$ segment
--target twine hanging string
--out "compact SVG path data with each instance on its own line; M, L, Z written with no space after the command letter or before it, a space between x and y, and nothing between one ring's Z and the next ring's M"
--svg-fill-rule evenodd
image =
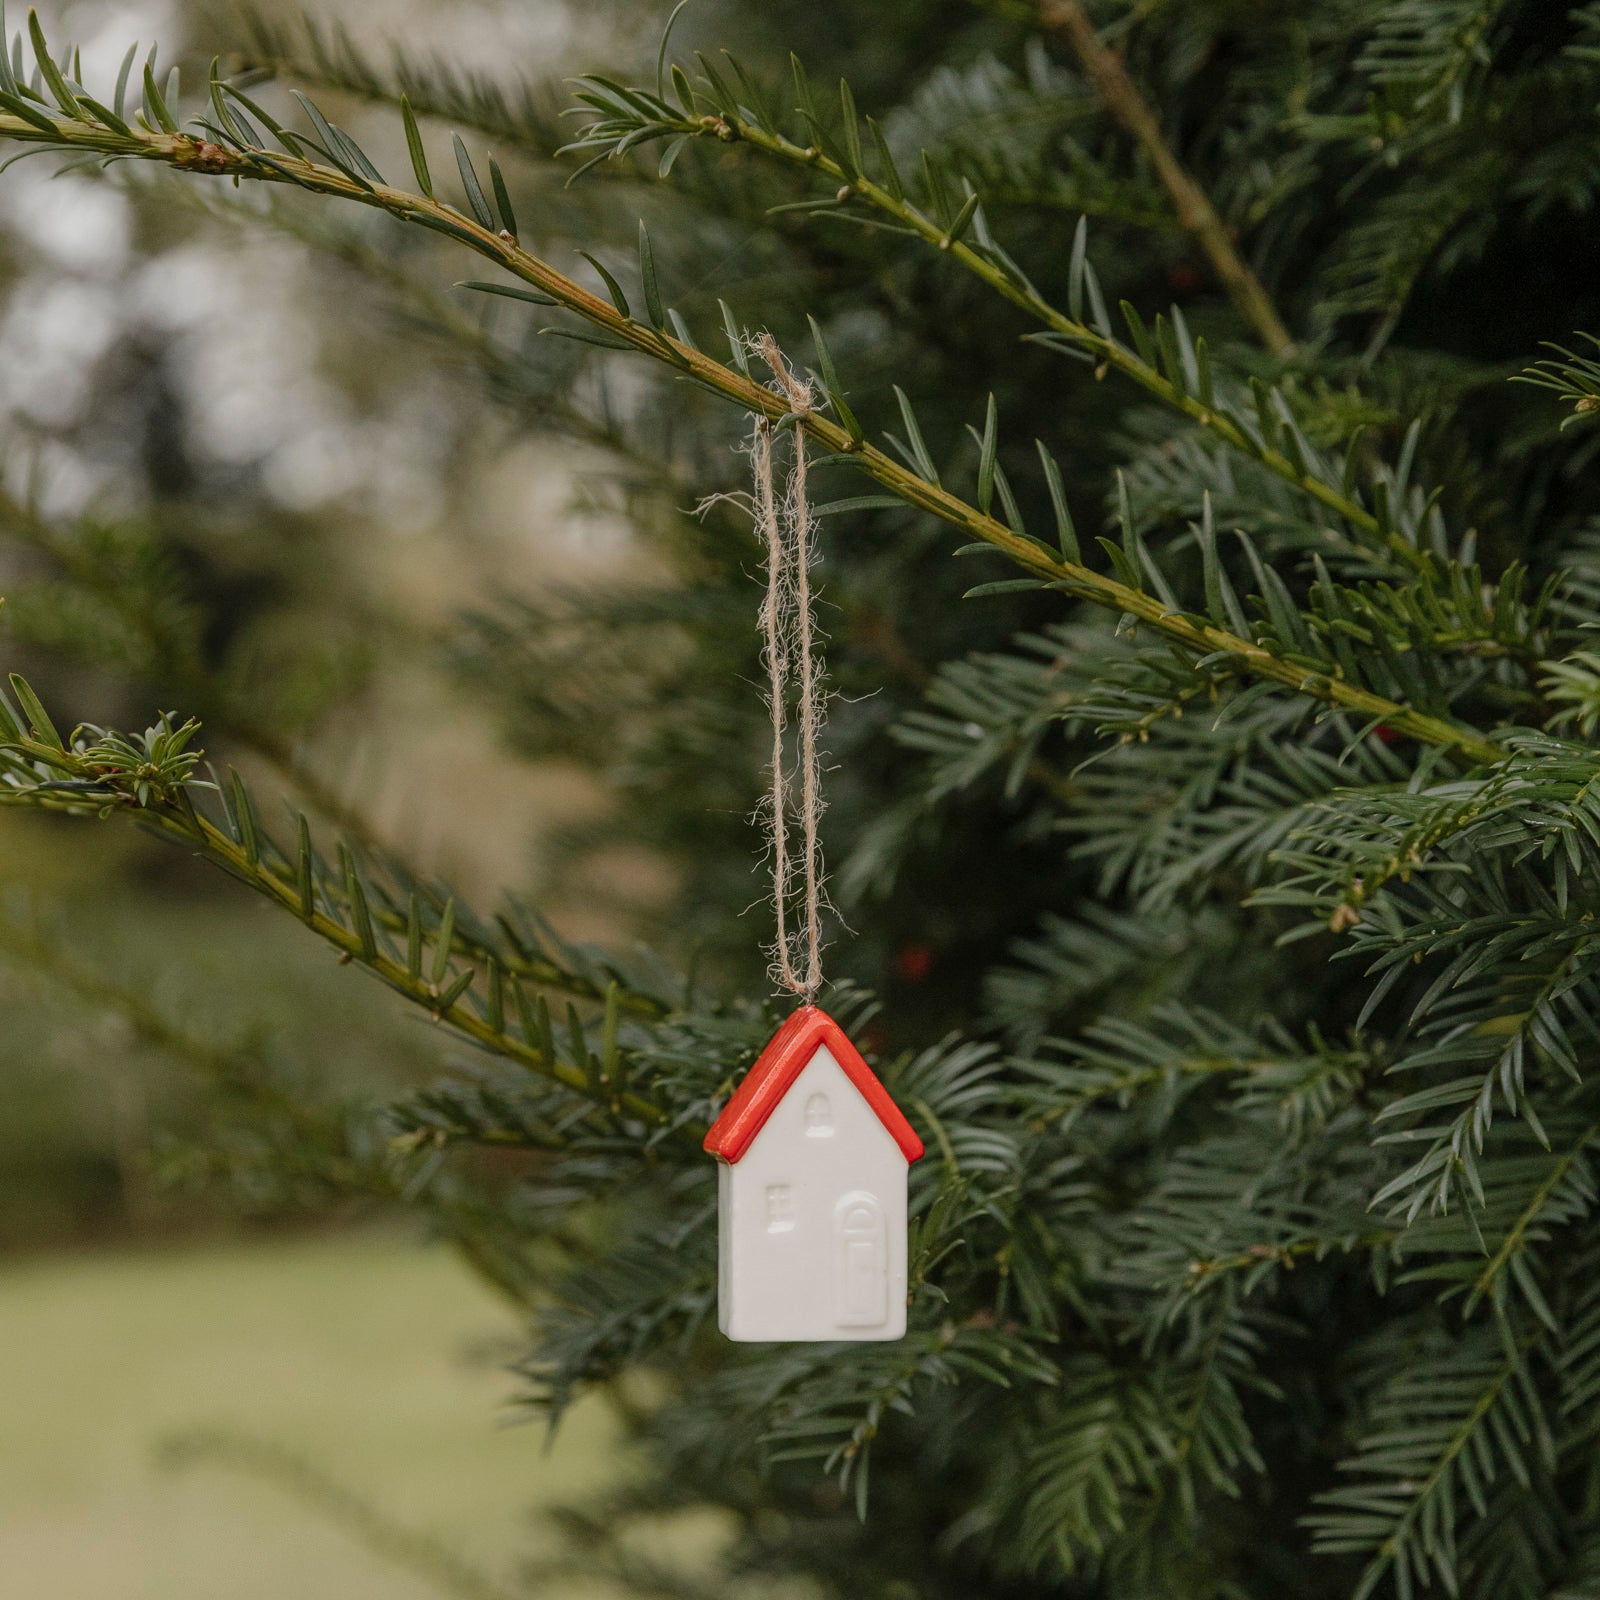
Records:
M750 346L774 373L773 389L784 398L794 419L792 463L781 501L775 485L774 424L758 416L752 443L754 516L766 546L767 578L761 621L772 723L771 788L764 809L769 836L775 928L772 979L810 1003L822 984L820 920L825 898L818 828L821 814L819 737L825 714L821 666L815 635L810 578L814 526L808 500L804 427L816 401L810 385L794 374L771 335L762 332ZM791 683L795 686L799 732L798 781L789 772L787 762L788 700ZM789 821L796 786L801 840L798 867L790 852ZM788 910L796 895L797 875L804 927L790 931Z

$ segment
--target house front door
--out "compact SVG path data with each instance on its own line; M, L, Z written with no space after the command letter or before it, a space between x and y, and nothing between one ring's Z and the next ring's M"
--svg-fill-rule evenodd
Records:
M888 1292L887 1227L883 1209L876 1197L863 1190L847 1194L836 1204L834 1235L835 1318L838 1328L881 1326L888 1318Z

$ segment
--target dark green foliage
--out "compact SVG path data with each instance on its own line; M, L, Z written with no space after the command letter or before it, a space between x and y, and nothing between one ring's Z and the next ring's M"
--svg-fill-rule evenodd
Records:
M483 1270L539 1312L524 1363L529 1402L556 1416L582 1388L656 1378L632 1416L654 1472L568 1524L590 1563L641 1593L725 1595L799 1576L840 1597L1550 1597L1600 1594L1600 1243L1596 1233L1600 979L1600 495L1594 484L1600 13L1521 1L1244 7L1211 2L1126 13L1114 37L1171 144L1228 221L1301 348L1274 361L1211 279L1161 181L1028 5L688 9L658 55L584 79L566 156L543 84L506 89L325 31L257 25L257 58L323 92L391 103L426 201L448 122L496 145L507 166L452 137L463 210L384 196L371 158L310 99L298 134L234 84L216 84L201 125L239 175L357 199L444 235L447 259L386 259L299 194L269 214L391 290L416 323L469 356L512 417L596 449L586 493L626 518L657 559L646 577L580 590L531 578L461 619L452 660L522 752L571 758L614 787L617 812L569 831L553 882L609 847L647 846L678 872L648 959L571 948L515 896L494 916L356 843L325 852L306 819L270 827L240 780L194 767L193 712L226 744L266 740L248 695L218 693L161 548L130 529L54 531L17 508L17 533L56 563L19 601L34 633L156 686L176 711L138 739L55 726L24 684L0 721L7 802L128 814L212 860L451 1031L451 1071L352 1132L344 1182L430 1210ZM825 1002L868 1047L930 1148L914 1175L911 1334L897 1346L732 1348L714 1332L714 1176L695 1137L768 1036L751 868L763 760L749 529L725 500L694 521L681 508L739 485L750 329L815 362L834 454L814 464L835 705L828 838L844 913ZM0 67L5 130L92 159L165 159L67 77L34 29L40 79ZM702 1580L641 1559L617 1534L658 1511L711 1502L733 1514L727 1573ZM547 262L582 254L595 303L480 238L515 234L514 201ZM445 294L465 243L507 269L483 322ZM140 120L166 130L188 109L146 69ZM263 1172L291 1161L294 1129L258 1153ZM482 1152L522 1152L513 1180L488 1175Z

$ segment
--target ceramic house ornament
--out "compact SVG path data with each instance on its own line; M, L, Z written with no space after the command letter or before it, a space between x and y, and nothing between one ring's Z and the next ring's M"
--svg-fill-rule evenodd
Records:
M736 1341L892 1340L903 1337L907 1321L907 1167L923 1154L923 1143L841 1028L823 1010L806 1004L794 1013L773 1038L708 1133L704 1147L719 1160L719 1327Z

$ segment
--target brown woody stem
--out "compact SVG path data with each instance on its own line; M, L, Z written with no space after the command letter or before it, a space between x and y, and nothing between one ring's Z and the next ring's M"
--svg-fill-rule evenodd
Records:
M712 391L777 424L789 413L787 398L597 296L525 248L509 233L484 226L438 201L279 152L221 146L180 133L117 130L87 122L50 120L50 132L16 115L0 114L0 136L151 161L218 177L280 182L382 209L399 218L449 235L548 296L618 343L668 365ZM816 414L806 422L809 436L825 450L853 457L862 470L897 497L1003 552L1022 570L1103 607L1138 619L1175 644L1202 656L1227 655L1240 670L1388 726L1404 736L1458 750L1475 763L1493 763L1503 754L1498 745L1471 728L1420 712L1292 660L1190 614L1173 612L1157 596L1050 553L1047 548L905 467L835 422ZM1339 499L1337 492L1307 479L1307 491ZM1165 381L1140 369L1140 382ZM1028 299L1024 291L1007 288L1012 298Z
M1177 158L1162 133L1159 121L1129 76L1119 54L1102 43L1079 0L1040 0L1039 16L1044 27L1065 34L1104 104L1145 151L1173 201L1180 224L1197 240L1237 308L1255 328L1268 350L1278 358L1292 357L1296 347L1262 284L1234 247L1230 231L1199 184Z

